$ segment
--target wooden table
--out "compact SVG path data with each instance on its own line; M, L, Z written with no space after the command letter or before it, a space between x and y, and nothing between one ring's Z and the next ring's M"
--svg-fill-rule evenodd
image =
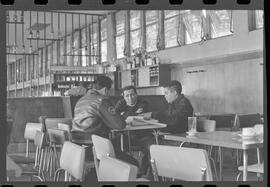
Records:
M128 134L129 152L130 150L130 131L142 130L146 130L151 129L153 130L153 134L155 138L157 145L158 143L159 129L161 129L167 127L167 125L163 123L154 122L150 122L146 120L141 120L139 121L146 123L143 125L137 125L135 126L131 125L127 125L124 129L118 130L114 129L113 131L112 129L112 133L117 132L127 132ZM121 134L121 149L123 152L123 134Z
M247 150L251 149L262 148L263 146L263 136L257 136L253 138L247 139L243 139L236 133L238 132L224 131L217 131L213 132L199 132L194 136L190 136L186 134L164 135L164 139L170 140L187 142L214 146L230 148L243 150L243 181L247 181L247 173L248 157Z
M6 163L7 179L9 179L11 177L17 177L21 176L22 170L22 168L17 164L7 155L6 156Z

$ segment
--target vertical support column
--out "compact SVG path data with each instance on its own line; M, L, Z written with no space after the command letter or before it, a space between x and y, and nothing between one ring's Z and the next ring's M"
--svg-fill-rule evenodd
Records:
M157 45L158 50L166 49L165 48L165 36L164 21L164 11L162 10L163 11L158 11L158 19L159 17L158 22L158 47Z
M116 24L115 13L110 13L107 17L107 58L108 62L113 62L116 58L116 28Z
M24 85L25 81L25 76L26 70L25 72L26 64L26 56L23 56L22 67L22 96L25 97L25 83Z
M131 55L130 46L130 12L128 9L125 13L125 50L124 54L125 56L129 56Z
M15 66L15 97L17 97L17 57L16 55L16 59L14 64Z
M97 63L99 64L101 61L101 21L99 16L97 19L97 49L96 49L97 51L97 55L98 59Z
M141 22L141 29L142 39L142 43L140 47L144 48L145 50L146 48L146 19L145 15L146 13L145 11L141 11L141 20L140 18Z

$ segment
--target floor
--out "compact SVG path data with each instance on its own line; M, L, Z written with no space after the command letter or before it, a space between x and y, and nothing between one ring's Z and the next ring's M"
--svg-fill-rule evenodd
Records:
M238 172L237 168L235 164L234 159L232 159L232 154L230 150L224 150L224 161L222 174L223 178L223 181L236 181L236 179ZM10 178L10 181L30 181L30 177L28 176L20 176L22 177L14 178ZM87 177L89 178L85 180L89 181L96 180L95 170L93 169L89 175ZM257 175L253 173L248 173L248 180L251 181L257 181ZM53 178L48 175L48 172L45 173L47 181L53 181ZM30 156L33 157L36 155L34 153L30 153ZM60 181L63 181L64 177L62 175L60 178ZM251 161L255 159L251 156L249 157ZM142 176L149 179L150 180L152 179L147 176ZM33 178L31 179L34 181L38 181L37 179ZM219 168L218 169L219 164L217 164L217 172Z

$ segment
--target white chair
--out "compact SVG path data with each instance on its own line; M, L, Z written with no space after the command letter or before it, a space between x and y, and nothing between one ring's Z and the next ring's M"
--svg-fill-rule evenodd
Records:
M24 138L26 139L26 157L30 156L29 155L29 141L34 141L35 139L36 131L41 131L42 127L42 124L40 123L32 123L28 122L30 123L26 123L24 134Z
M152 169L155 181L159 181L159 176L163 178L163 179L168 178L175 180L194 181L213 181L212 171L211 168L208 156L206 151L202 149L188 148L180 148L175 146L155 145L151 145L150 148L151 161Z
M85 148L76 144L66 141L63 146L61 153L60 160L60 168L55 172L55 176L54 180L57 181L59 178L60 171L65 171L65 181L71 181L71 177L72 177L76 180L81 181L83 181L84 174L85 156Z
M102 156L109 156L115 158L115 152L112 144L110 140L96 135L91 135L93 146L92 150L93 152L94 161L96 172L98 178L99 180L99 162Z
M102 156L100 159L99 165L98 176L98 181L137 181L136 177L138 169L137 167L133 165L111 157L107 156Z
M258 147L257 150L257 164L248 165L247 167L247 171L253 173L257 173L257 178L258 180L262 177L261 176L264 172L264 166L262 160L261 162L260 151ZM263 136L263 124L256 124L254 127L254 129L257 135L259 136ZM238 168L239 174L237 176L237 180L238 182L239 178L243 172L243 166L239 166Z
M37 131L36 130L34 143L37 148L35 160L35 165L31 165L31 163L27 164L21 165L20 166L22 170L22 175L30 176L30 180L32 181L32 177L35 177L41 181L45 181L45 176L44 174L42 165L44 164L45 157L44 157L45 139L44 133L40 131Z

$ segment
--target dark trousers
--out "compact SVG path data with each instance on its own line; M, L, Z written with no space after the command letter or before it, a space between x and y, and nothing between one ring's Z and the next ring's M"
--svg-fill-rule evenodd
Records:
M155 139L151 131L135 131L130 134L131 145L133 146L137 146L140 152L141 150L143 154L143 155L139 169L139 173L143 175L144 175L147 173L147 169L151 166L150 163L150 146L157 143L156 142Z
M123 152L121 149L120 137L116 137L112 139L111 140L111 141L114 147L115 155L117 159L121 160L134 165L138 167L139 167L139 163L136 159L129 155Z

